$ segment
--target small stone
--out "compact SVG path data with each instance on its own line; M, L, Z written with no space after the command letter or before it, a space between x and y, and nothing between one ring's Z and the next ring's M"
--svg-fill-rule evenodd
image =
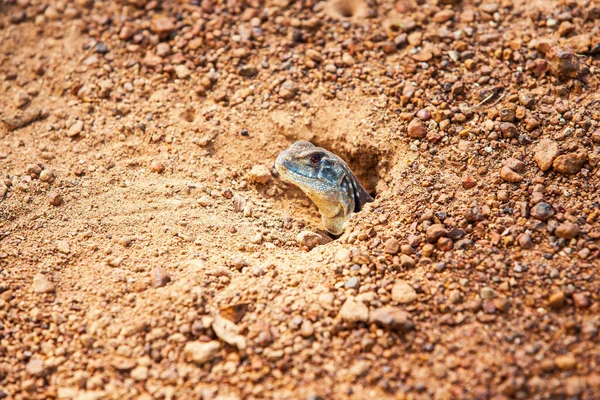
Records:
M152 287L157 288L165 286L171 279L169 275L164 269L159 266L157 266L154 270L152 276Z
M162 63L163 59L159 56L148 51L145 55L144 59L142 61L143 64L149 67L156 67Z
M394 255L398 253L400 246L400 244L397 239L396 239L392 237L386 241L384 245L384 249L385 253Z
M581 376L571 376L566 379L565 387L565 391L569 398L578 398L581 394L585 392L587 388L586 378Z
M578 225L570 222L564 222L559 225L555 230L555 235L560 238L572 239L578 236L580 232L580 229Z
M570 355L562 355L564 356L559 356L554 359L554 361L557 367L563 371L575 369L576 365L577 367L577 362L574 356Z
M553 293L549 298L549 302L548 300L549 306L553 309L557 309L562 308L565 302L565 296L564 292L560 291L559 292Z
M570 48L566 47L554 46L549 49L546 53L546 57L548 61L548 65L551 72L557 77L562 79L565 78L576 78L579 74L579 63L575 54Z
M521 248L526 249L532 249L533 247L533 242L532 242L530 234L526 233L522 234L518 237L518 242Z
M578 173L582 169L583 165L587 162L588 157L587 152L583 151L576 153L571 153L564 155L559 156L554 160L553 165L554 169L562 174L571 175Z
M26 366L26 370L29 375L36 377L41 377L45 375L45 373L44 362L40 359L36 357L31 359L30 359Z
M468 189L474 188L477 184L477 182L473 176L467 175L462 180L462 184L463 188Z
M165 165L162 163L158 161L153 161L151 165L151 171L157 173L161 173L165 171Z
M38 273L33 277L32 288L33 292L38 293L53 293L55 290L55 286L44 274Z
M175 26L171 18L161 16L152 20L151 25L151 30L155 33L162 37L167 37L174 29L175 31Z
M403 253L400 257L400 265L405 268L409 269L413 268L416 264L414 259L408 255L404 254Z
M348 53L344 53L342 56L342 62L345 66L349 67L354 65L355 63L355 61L353 57Z
M58 193L54 192L51 192L48 196L49 201L51 205L56 206L60 206L62 203L63 205L63 200L62 196Z
M431 112L427 109L424 108L419 110L416 115L417 117L418 118L423 121L428 121L431 117Z
M417 294L415 290L408 282L404 281L398 281L393 284L392 290L392 300L401 304L407 304L411 303L417 299Z
M156 55L158 55L160 57L164 57L170 54L171 52L171 48L169 44L164 42L160 42L162 43L157 44L156 49Z
M430 242L437 242L437 241L440 237L444 237L448 236L448 230L441 224L432 224L426 231L426 239Z
M387 329L406 332L414 329L414 324L411 319L411 315L407 312L397 307L387 306L376 309L372 312L369 321Z
M417 118L418 119L414 119L409 123L407 133L408 131L408 136L413 139L420 139L424 138L427 134L427 129L421 120Z
M123 26L119 34L119 39L124 40L128 40L135 36L137 32L135 29L129 26Z
M284 99L288 100L294 97L296 94L298 90L292 81L289 80L285 80L281 85L279 92L279 96Z
M314 328L313 323L309 320L304 320L301 326L300 331L301 335L306 338L311 337L314 333Z
M70 253L70 248L68 242L63 240L59 240L57 243L57 250L61 253L65 254L65 255Z
M443 23L448 21L454 17L455 13L453 10L449 9L444 9L434 14L432 21L438 23Z
M35 164L30 164L26 166L26 170L27 174L33 178L37 178L40 174L42 172L42 168L39 165Z
M188 67L182 64L181 65L177 65L175 68L175 72L178 78L180 79L184 79L188 78L191 74L191 72Z
M450 238L444 237L440 237L437 242L437 246L440 251L448 251L452 250L453 246L453 240Z
M266 166L258 164L260 165L254 165L248 173L249 178L253 181L262 184L266 184L271 178L271 172Z
M554 215L554 210L552 206L547 203L543 202L538 202L531 210L531 216L536 219L543 221L546 221Z
M120 356L113 356L110 361L110 365L114 368L119 371L128 371L133 369L137 364L138 363L134 360L126 357Z
M78 120L68 129L67 134L67 136L72 138L73 137L78 136L82 131L84 127L84 125L83 121L79 120Z
M573 301L576 307L579 308L584 309L589 307L590 305L590 301L588 296L584 293L574 293L572 296Z
M364 322L368 321L369 317L369 311L367 306L363 303L352 298L348 298L342 306L339 313L340 317L345 321L352 322Z
M310 59L315 62L320 63L323 61L323 56L317 51L313 49L307 49L306 52L306 56Z
M485 300L492 299L496 297L496 293L492 288L488 287L483 287L480 291L480 297Z
M502 130L503 137L508 138L513 138L517 137L518 133L517 127L512 123L508 122L502 122L500 126L501 132Z
M546 171L550 169L554 160L555 160L558 154L559 148L557 143L549 139L542 139L538 144L535 150L534 159L538 166L542 171Z
M360 286L360 279L357 277L352 277L346 282L345 287L349 289L354 289L358 290L358 289Z
M41 172L39 176L40 180L43 182L52 183L50 182L54 181L54 174L52 170L50 169L46 169L42 171Z
M216 336L223 341L230 345L238 348L238 350L243 351L246 349L246 339L239 334L239 329L237 325L231 321L227 319L220 316L216 316L213 321L211 326Z
M523 180L523 176L504 165L501 169L500 173L500 177L504 180L508 182L515 183L521 182Z
M148 372L148 367L144 366L136 366L130 373L131 378L132 378L137 381L144 381L148 378L149 370Z
M297 237L297 243L301 246L306 246L309 250L317 246L323 245L330 242L332 239L328 237L315 232L305 230L300 232Z
M504 161L503 165L518 173L524 173L526 168L526 164L521 161L515 158L510 158Z
M212 360L216 357L220 350L221 346L219 341L214 340L209 342L188 342L185 346L183 352L185 357L188 362L193 362L199 364L203 364Z
M392 41L385 41L381 43L380 46L382 50L385 54L391 54L395 52L397 47L396 45L397 44Z

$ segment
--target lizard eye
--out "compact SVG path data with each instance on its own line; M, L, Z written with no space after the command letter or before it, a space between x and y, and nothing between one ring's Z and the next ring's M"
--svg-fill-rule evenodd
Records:
M316 164L317 164L321 161L322 157L320 154L313 154L310 158L311 163Z

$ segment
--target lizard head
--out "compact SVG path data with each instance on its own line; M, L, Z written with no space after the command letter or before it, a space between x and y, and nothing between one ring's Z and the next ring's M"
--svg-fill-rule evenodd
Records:
M345 162L336 155L307 141L297 141L288 148L280 153L275 162L275 167L283 179L297 186L313 200L319 209L323 218L331 218L342 213L346 219L350 213L360 211L365 203L373 200L356 178Z
M314 195L321 197L328 197L328 194L333 193L338 191L341 176L346 172L346 166L342 159L332 153L309 142L303 141L297 141L291 145L288 149L281 152L275 162L275 167L283 179L297 186L311 197Z

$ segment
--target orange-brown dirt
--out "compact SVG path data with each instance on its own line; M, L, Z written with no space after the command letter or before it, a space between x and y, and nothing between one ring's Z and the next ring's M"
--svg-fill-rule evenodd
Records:
M600 302L600 117L597 55L600 51L600 5L592 1L496 1L222 0L182 1L0 0L0 399L265 399L600 399ZM276 155L296 140L309 140L342 156L376 200L350 220L345 233L332 241L324 232L317 209L299 190L281 181L272 167ZM268 168L268 174L250 172L257 164Z

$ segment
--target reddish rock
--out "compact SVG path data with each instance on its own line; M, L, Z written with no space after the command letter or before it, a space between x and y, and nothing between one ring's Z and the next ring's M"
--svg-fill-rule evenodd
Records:
M587 152L582 151L577 153L571 153L564 155L559 156L553 161L553 166L556 171L566 175L573 175L579 172L587 161L588 157Z

